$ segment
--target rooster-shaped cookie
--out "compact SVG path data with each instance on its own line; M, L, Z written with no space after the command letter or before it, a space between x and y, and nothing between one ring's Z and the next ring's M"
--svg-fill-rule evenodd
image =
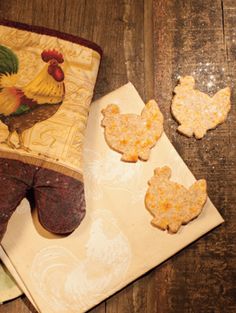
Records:
M177 183L170 181L171 171L169 167L165 166L165 167L155 169L154 175L150 180L148 189L145 198L145 203L147 208L153 216L152 224L163 230L167 229L172 233L176 233L179 229L181 225L187 223L198 216L201 212L207 198L206 185L206 181L203 179L197 181L188 189Z
M228 87L220 90L212 97L198 90L194 89L195 82L192 76L180 77L180 84L174 89L175 95L172 102L172 112L174 116L180 124L177 131L191 138L194 134L197 139L202 138L206 134L207 130L215 128L219 124L223 123L226 119L231 106L230 101L230 88Z
M122 153L122 160L129 162L137 162L139 158L144 161L148 160L150 154L150 150L156 143L163 131L163 116L157 104L154 100L150 100L145 106L141 114L141 116L133 114L120 114L119 106L112 104L108 105L107 108L102 110L103 117L102 124L105 128L105 137L108 144L111 148L121 153Z
M9 135L3 143L12 149L19 148L29 152L29 149L24 145L22 133L26 130L32 127L37 123L46 120L56 113L63 101L65 94L64 77L64 73L60 65L64 62L62 54L61 54L54 50L43 51L41 55L42 61L46 63L40 72L36 74L35 78L25 86L19 88L18 81L19 60L17 56L12 50L7 47L0 45L0 121L8 127ZM15 131L19 138L19 146L16 147L11 138Z

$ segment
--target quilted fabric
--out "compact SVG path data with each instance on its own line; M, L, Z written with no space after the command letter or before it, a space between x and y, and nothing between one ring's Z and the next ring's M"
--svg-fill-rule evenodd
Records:
M80 38L46 29L8 22L0 22L1 43L0 48L0 181L1 185L0 196L0 241L5 233L11 215L29 190L33 191L35 205L38 210L39 219L42 225L48 230L55 233L64 234L72 232L80 223L85 215L85 202L83 178L83 167L82 156L84 133L86 127L88 114L101 57L101 49L95 44Z

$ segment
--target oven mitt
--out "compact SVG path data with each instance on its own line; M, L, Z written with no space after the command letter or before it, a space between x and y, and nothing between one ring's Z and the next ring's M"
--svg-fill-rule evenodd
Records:
M33 189L34 199L40 222L49 231L60 234L66 234L72 232L80 223L85 215L85 203L83 177L82 152L84 133L86 127L89 108L93 94L102 52L96 44L80 38L46 29L11 22L3 21L0 25L1 42L0 47L0 242L5 232L9 219L29 190Z

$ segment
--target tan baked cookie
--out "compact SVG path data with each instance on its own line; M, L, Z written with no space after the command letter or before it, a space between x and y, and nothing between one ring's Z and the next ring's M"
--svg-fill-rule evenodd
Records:
M172 102L172 112L174 116L180 124L178 131L187 136L191 138L194 134L197 139L202 138L206 134L207 130L215 128L218 125L224 122L231 107L230 100L230 88L228 87L220 90L212 97L198 90L194 89L195 81L192 76L180 77L180 83L174 88L175 95Z
M137 162L138 158L145 161L148 160L150 154L150 150L156 143L163 131L163 116L157 104L154 100L150 100L145 106L141 114L141 116L133 114L120 114L119 106L111 104L101 111L104 116L102 124L105 128L105 138L109 146L113 149L123 154L121 160L129 162Z
M188 190L180 184L170 181L171 171L169 167L165 166L165 167L155 169L154 175L150 180L148 189L145 198L146 207L154 217L151 223L161 229L164 230L168 229L170 232L175 233L179 230L180 226L187 223L198 216L201 212L207 198L206 181L203 179L196 181Z

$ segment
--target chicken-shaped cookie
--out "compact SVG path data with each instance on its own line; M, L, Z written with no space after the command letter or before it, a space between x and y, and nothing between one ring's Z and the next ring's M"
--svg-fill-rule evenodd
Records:
M150 150L156 143L163 131L163 116L155 100L150 100L145 106L140 116L135 114L121 114L118 106L114 104L111 104L101 111L104 116L102 124L105 128L105 138L109 146L116 151L122 153L122 160L129 162L137 162L139 158L144 161L148 160L150 154Z
M149 186L145 198L146 209L147 208L153 216L151 223L155 226L163 230L167 229L172 233L176 233L182 224L186 224L200 214L207 198L207 190L206 181L203 179L197 181L188 189L180 184L170 181L171 171L172 170L167 166L160 168L155 168L154 175L149 182Z
M220 90L212 97L198 90L194 89L195 83L193 76L187 76L182 78L181 76L179 85L174 89L175 95L172 102L172 112L174 116L180 124L178 131L188 137L192 137L194 134L197 139L202 138L206 134L207 130L215 128L218 125L224 122L226 119L231 106L230 101L230 88L228 87Z

